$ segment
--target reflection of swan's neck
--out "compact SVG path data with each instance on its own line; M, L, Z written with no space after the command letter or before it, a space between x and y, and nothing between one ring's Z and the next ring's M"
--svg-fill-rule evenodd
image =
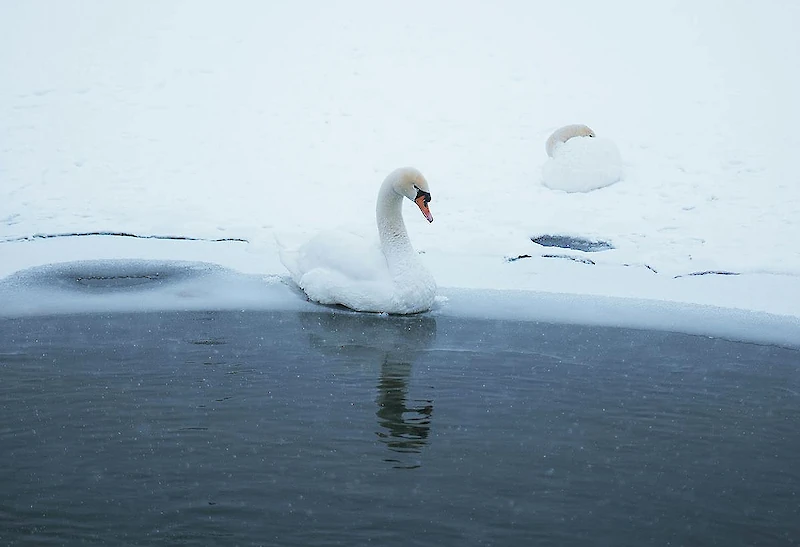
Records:
M378 197L376 209L377 224L381 246L389 267L393 273L398 273L411 263L417 260L406 229L402 214L402 196L395 192L391 182L388 181L382 185Z

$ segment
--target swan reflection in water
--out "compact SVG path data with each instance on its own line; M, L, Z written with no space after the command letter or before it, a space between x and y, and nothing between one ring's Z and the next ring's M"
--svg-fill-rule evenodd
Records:
M436 321L431 317L418 315L412 316L386 316L338 311L331 313L319 313L303 314L302 323L313 347L324 354L347 358L355 363L367 363L379 365L379 376L377 386L377 419L379 428L376 432L378 439L394 453L387 461L399 468L419 468L419 461L407 461L399 454L419 454L428 441L434 400L424 398L409 400L409 385L413 364L432 344L436 336Z

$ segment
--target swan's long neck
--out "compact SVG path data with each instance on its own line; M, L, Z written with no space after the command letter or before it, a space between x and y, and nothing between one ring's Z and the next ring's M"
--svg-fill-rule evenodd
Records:
M390 271L394 274L402 273L406 268L411 267L417 260L406 229L402 214L402 196L395 192L391 181L387 180L382 186L379 192L376 209L377 224L381 246L386 257Z

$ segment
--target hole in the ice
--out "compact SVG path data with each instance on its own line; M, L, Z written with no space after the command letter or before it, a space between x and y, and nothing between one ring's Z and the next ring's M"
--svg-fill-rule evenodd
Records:
M610 242L602 240L593 240L574 236L556 235L546 234L530 238L533 242L546 247L554 247L589 252L597 252L611 250L615 248Z

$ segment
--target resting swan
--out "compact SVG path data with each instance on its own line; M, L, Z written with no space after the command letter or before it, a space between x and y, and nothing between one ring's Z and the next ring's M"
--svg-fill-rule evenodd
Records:
M550 189L568 192L588 192L608 186L621 180L623 175L621 155L614 142L606 138L598 137L592 129L584 125L574 124L559 128L548 138L545 147L550 157L542 167L542 184Z
M557 148L572 138L577 137L594 137L596 136L593 130L587 126L582 124L573 124L559 128L550 135L546 142L546 151L548 156L552 158Z
M378 192L376 216L380 246L371 244L365 239L349 232L322 232L294 251L279 246L280 258L294 280L310 300L325 304L339 304L357 311L397 314L411 314L429 310L435 299L437 288L434 278L421 263L409 239L402 214L402 201L404 197L414 202L429 222L434 221L428 205L431 199L428 183L417 169L408 167L395 170L386 177Z

